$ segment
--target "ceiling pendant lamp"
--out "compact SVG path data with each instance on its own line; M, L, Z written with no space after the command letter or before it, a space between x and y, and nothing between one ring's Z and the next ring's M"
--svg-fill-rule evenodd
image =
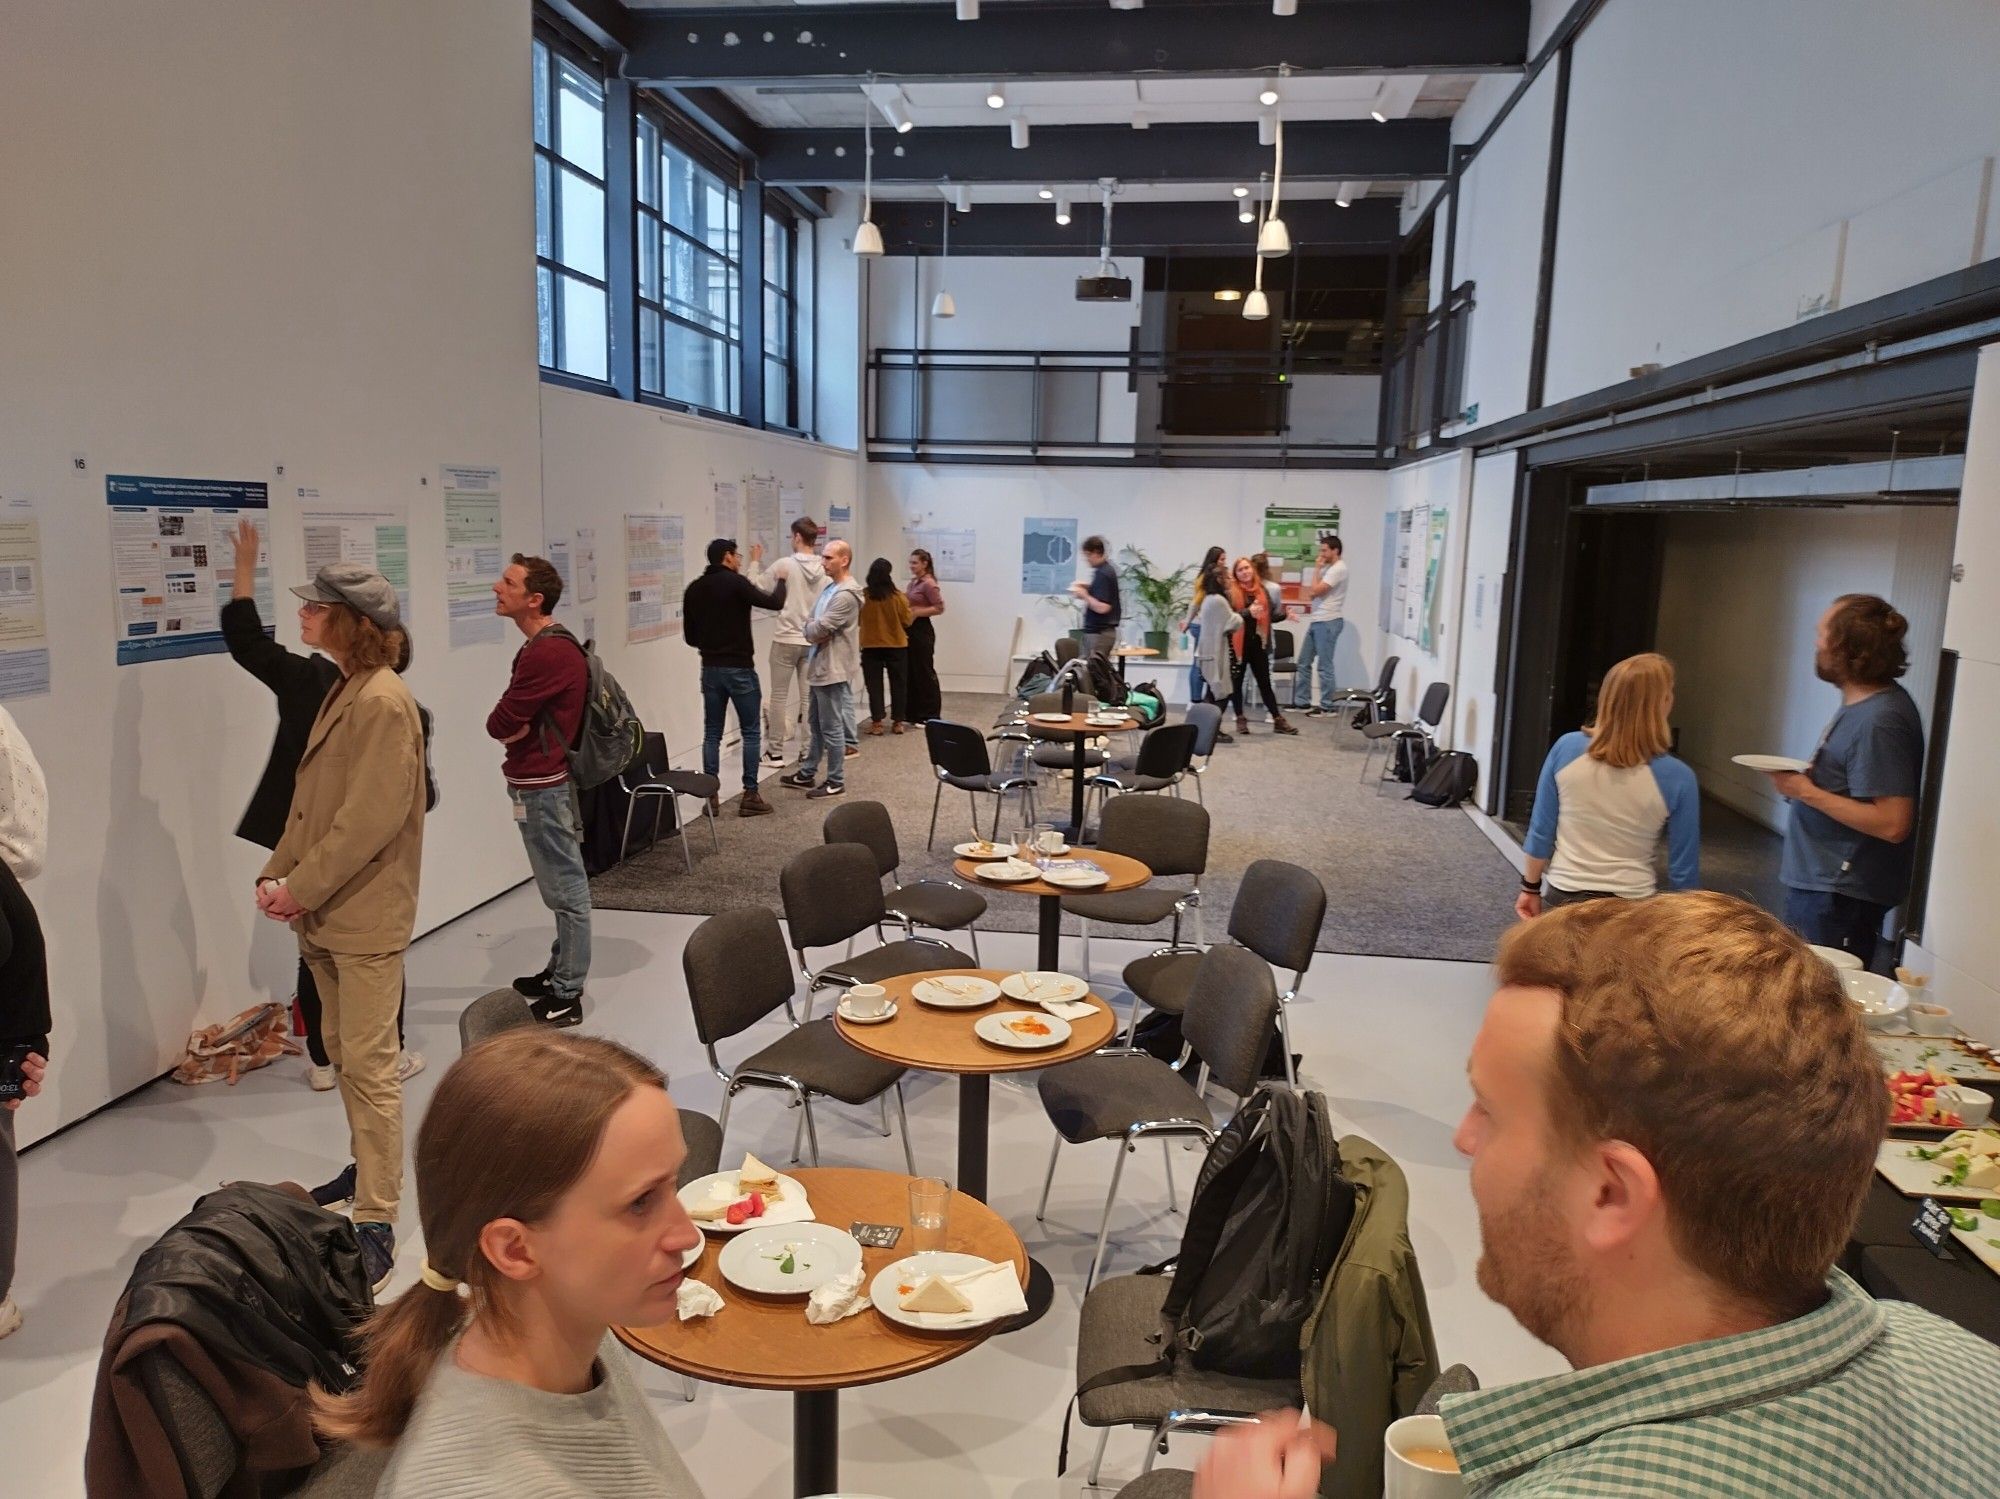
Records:
M1287 228L1279 214L1282 186L1283 148L1283 126L1281 117L1276 124L1274 145L1275 149L1271 198L1267 215L1258 235L1257 254L1261 258L1283 257L1291 252L1291 244Z
M1261 252L1253 257L1254 268L1253 288L1244 300L1241 316L1247 321L1261 321L1269 317L1268 299L1262 288L1264 258Z
M1010 142L1013 149L1020 150L1028 149L1030 142L1030 126L1025 116L1017 113L1009 120Z
M949 234L951 211L948 205L943 212L943 232L940 277L940 290L936 293L931 309L931 316L935 319L950 319L956 316L955 301L950 292L942 287L948 274L949 258Z
M862 258L875 258L884 255L884 244L880 231L872 222L872 106L864 95L864 193L861 211L861 221L857 228L852 245L852 254Z

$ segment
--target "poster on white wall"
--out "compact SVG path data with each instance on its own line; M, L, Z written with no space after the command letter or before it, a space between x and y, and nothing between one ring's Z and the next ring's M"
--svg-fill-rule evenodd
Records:
M1445 560L1445 542L1450 512L1442 507L1432 507L1429 512L1426 536L1426 556L1419 644L1426 652L1434 652L1437 648L1442 600L1442 572Z
M931 554L936 577L939 581L969 583L975 581L977 532L970 530L931 529L907 529L903 531L905 550L923 548Z
M779 554L778 541L781 534L779 486L775 477L750 477L745 482L745 535L741 539L741 548L747 557L750 546L761 546L766 561Z
M1400 567L1399 596L1403 608L1395 632L1407 640L1417 641L1422 627L1428 538L1430 533L1430 506L1420 504L1406 513L1408 525L1403 547L1403 557Z
M315 509L301 512L307 573L312 574L331 563L356 563L379 573L395 590L401 615L407 622L411 615L407 513L402 511L347 512Z
M571 544L566 538L550 538L545 545L545 556L555 569L562 584L562 602L574 602L575 594L573 582Z
M13 502L0 515L0 700L45 695L50 689L50 655L46 633L42 567L38 519L30 506Z
M712 535L718 538L737 538L742 527L742 494L740 485L735 480L716 480L713 485L714 501L714 528Z
M113 558L117 663L121 666L223 651L227 648L220 632L220 605L235 575L230 534L246 517L259 529L260 539L254 594L264 618L272 618L266 522L268 487L258 482L109 475L106 480Z
M1077 535L1078 523L1074 517L1026 517L1023 521L1021 592L1026 595L1066 594L1070 584L1076 580Z
M679 633L681 626L681 600L684 572L683 520L678 516L652 515L627 515L624 521L628 644L646 643Z
M578 528L575 533L574 559L576 598L579 603L591 603L597 599L597 556L595 528Z
M781 483L779 487L779 535L787 535L792 524L806 515L807 496L804 485L793 483Z
M446 542L446 586L450 648L492 643L502 640L502 621L494 612L493 587L505 569L502 537L500 469L488 467L447 465L441 468Z
M852 507L848 505L830 505L823 531L822 542L835 539L846 541L851 546L854 540Z

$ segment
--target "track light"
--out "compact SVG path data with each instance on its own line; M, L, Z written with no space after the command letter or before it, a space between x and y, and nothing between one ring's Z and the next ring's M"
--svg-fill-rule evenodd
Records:
M1258 116L1258 136L1260 146L1269 147L1274 145L1276 137L1277 115L1268 113Z
M1056 195L1053 189L1048 186L1042 186L1038 191L1037 195L1041 200L1046 201L1053 200Z
M1150 128L1150 117L1145 111L1135 111L1131 117L1131 128L1135 130L1146 130Z
M1237 216L1240 223L1252 223L1255 219L1255 210L1247 197L1239 206Z
M1006 107L1006 96L1004 86L1000 83L996 82L990 86L986 99L986 103L989 108L997 110Z
M1128 11L1142 9L1144 5L1144 0L1110 0L1110 7L1115 10Z
M1370 109L1370 118L1377 123L1388 123L1388 116L1379 106Z
M1030 142L1030 125L1023 115L1017 114L1010 119L1010 137L1012 148L1018 150L1028 149Z
M884 116L899 134L908 134L914 127L914 121L908 108L906 99L899 88L890 91L880 102Z
M965 185L958 185L954 193L954 205L960 213L969 213L972 208L972 196L970 187Z
M1071 205L1068 193L1056 195L1055 222L1060 226L1068 226L1071 222Z
M1219 302L1235 302L1244 300L1244 293L1238 289L1218 289L1213 294L1213 299Z
M1258 288L1251 291L1243 301L1242 316L1247 320L1257 321L1267 319L1269 315L1268 298L1262 289Z
M956 0L956 18L960 21L977 21L980 16L980 0ZM1287 12L1279 11L1281 15Z
M1274 16L1287 17L1296 15L1298 7L1298 0L1273 0L1272 8ZM962 6L965 0L961 0Z
M1267 108L1279 104L1280 95L1275 81L1267 81L1258 96L1259 103Z
M1236 185L1232 190L1233 196L1239 199L1247 198L1249 194L1249 189L1243 185Z
M1344 181L1336 188L1335 201L1337 206L1344 209L1350 207L1354 196L1353 184Z

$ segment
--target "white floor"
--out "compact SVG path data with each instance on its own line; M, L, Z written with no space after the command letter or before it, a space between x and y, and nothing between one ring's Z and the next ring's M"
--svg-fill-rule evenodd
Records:
M28 1153L23 1160L24 1232L16 1291L28 1323L0 1346L0 1451L7 1493L54 1499L82 1493L81 1462L95 1368L108 1316L139 1252L212 1186L230 1179L323 1181L346 1160L338 1095L310 1093L290 1059L229 1087L156 1084ZM911 1379L846 1392L841 1407L843 1489L907 1499L944 1492L1026 1499L1078 1492L1092 1439L1083 1438L1067 1478L1054 1473L1062 1414L1072 1390L1077 1307L1111 1164L1110 1145L1065 1150L1045 1226L1032 1216L1051 1133L1029 1080L994 1086L990 1197L1057 1277L1056 1307L1037 1325ZM1413 1189L1412 1231L1444 1360L1469 1362L1488 1383L1553 1373L1564 1366L1474 1285L1478 1225L1451 1134L1467 1097L1462 1064L1488 989L1478 965L1320 955L1309 973L1293 1025L1310 1084L1326 1092L1340 1126L1372 1137L1405 1166ZM587 1026L646 1052L669 1072L679 1101L715 1113L720 1091L692 1031L678 954L695 918L604 911L597 916ZM456 1053L456 1016L469 1000L542 963L551 927L531 887L523 887L419 942L409 959L409 1039L432 1063L409 1087L411 1134L438 1076ZM646 1365L641 1377L670 1433L710 1495L782 1497L791 1491L789 1396L708 1386L684 1405L676 1378ZM1147 1149L1128 1162L1107 1265L1113 1274L1165 1257L1178 1241L1179 1220L1166 1214L1160 1153ZM919 1168L951 1174L956 1126L955 1082L913 1075L908 1090ZM903 1170L900 1144L875 1132L873 1112L817 1109L824 1160ZM725 1152L751 1146L773 1161L786 1160L793 1128L778 1103L753 1093L738 1099ZM1116 1432L1106 1458L1105 1486L1138 1472L1145 1443L1137 1432ZM1032 961L1032 936L982 935L983 957L994 966ZM398 1285L413 1281L419 1256L413 1188L404 1215ZM1093 953L1105 993L1137 945L1099 940ZM1187 1153L1175 1168L1184 1198L1198 1159ZM1198 1445L1177 1443L1167 1465L1192 1465Z

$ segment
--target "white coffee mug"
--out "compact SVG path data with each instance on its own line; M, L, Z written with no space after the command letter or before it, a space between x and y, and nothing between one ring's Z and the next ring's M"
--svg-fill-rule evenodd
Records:
M1435 1415L1419 1415L1398 1419L1387 1428L1384 1439L1385 1499L1461 1499L1467 1491L1455 1464L1447 1471L1416 1460L1410 1454L1442 1454L1449 1460L1451 1448L1442 1417Z
M872 1018L884 1014L888 1007L887 992L883 986L875 984L858 984L847 989L846 1004L851 1013L862 1018Z

